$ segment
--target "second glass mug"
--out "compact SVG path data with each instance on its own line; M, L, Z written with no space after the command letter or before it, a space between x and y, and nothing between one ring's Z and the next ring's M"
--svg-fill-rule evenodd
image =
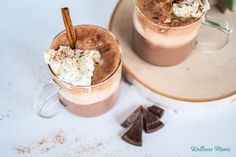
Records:
M50 118L56 116L60 110L66 107L69 111L77 115L82 116L88 117L97 116L104 113L110 109L114 105L118 98L119 94L119 88L121 76L122 66L122 55L121 48L117 40L113 34L109 31L105 29L98 26L88 25L86 26L90 26L97 27L104 30L112 36L116 42L119 48L120 52L120 60L119 64L114 72L105 80L97 84L88 86L78 86L72 85L59 79L54 73L50 67L50 65L48 65L49 70L52 75L52 81L43 87L43 88L35 97L33 104L33 108L36 113L41 117L46 118ZM60 35L65 34L65 30L56 36L52 43L53 45ZM74 27L78 27L82 25L78 25ZM55 43L60 44L61 43Z
M197 36L199 35L200 29L202 23L217 29L225 33L227 37L227 41L222 41L222 45L215 45L214 49L221 48L228 40L228 35L233 31L229 28L223 27L215 22L205 19L206 14L202 15L202 17L196 21L190 24L185 26L173 27L163 26L155 23L150 20L142 13L138 7L138 0L134 0L133 21L134 28L133 39L134 48L136 53L145 61L149 63L162 66L166 66L175 65L181 62L189 56L191 52L194 47L198 47L200 48L200 44L197 40ZM207 10L210 8L208 1L205 1L205 6ZM205 46L200 49L211 50Z

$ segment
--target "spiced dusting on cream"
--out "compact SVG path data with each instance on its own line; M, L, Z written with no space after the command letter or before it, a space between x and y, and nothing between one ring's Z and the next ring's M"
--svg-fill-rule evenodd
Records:
M53 71L60 79L73 85L87 86L88 85L94 85L104 81L112 75L118 67L120 62L120 50L118 45L115 39L112 35L102 28L90 25L85 25L81 26L75 26L75 30L77 37L76 45L74 50L70 48L67 36L65 32L60 33L54 40L51 46L49 51L45 53L45 60L50 66Z

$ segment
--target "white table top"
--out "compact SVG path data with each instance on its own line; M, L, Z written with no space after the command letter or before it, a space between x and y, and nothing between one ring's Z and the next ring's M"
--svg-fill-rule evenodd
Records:
M44 62L42 53L47 49L53 37L64 27L60 12L60 7L69 6L74 25L75 24L96 24L107 28L111 14L117 2L116 0L81 0L61 1L57 0L43 1L37 1L23 0L19 1L7 0L1 0L0 49L1 55L0 60L1 64L0 69L1 74L0 91L0 157L13 157L17 156L36 157L77 157L81 156L86 157L94 157L98 156L117 157L129 156L144 157L154 157L158 156L167 157L185 157L196 156L233 157L236 152L236 138L235 134L236 130L236 104L226 104L207 111L186 113L176 113L168 109L163 119L165 123L165 127L158 132L151 134L143 134L143 147L135 147L127 144L120 139L120 135L125 131L119 124L134 109L140 104L150 105L150 103L142 97L127 84L122 81L120 98L116 106L104 115L94 118L84 118L73 115L66 110L56 117L51 119L43 119L36 116L31 107L33 98L36 92L51 79ZM228 152L192 152L191 146L201 146L210 147L219 146L232 149ZM62 143L55 141L55 136L58 134L66 140ZM21 153L14 148L25 147L25 153ZM41 144L37 143L43 139L47 141Z

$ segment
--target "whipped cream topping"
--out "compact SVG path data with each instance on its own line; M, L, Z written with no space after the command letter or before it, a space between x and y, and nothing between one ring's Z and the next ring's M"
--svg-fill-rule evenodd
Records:
M73 50L68 46L60 46L58 50L51 49L46 52L45 51L44 58L45 62L50 65L50 66L52 70L58 77L60 79L64 81L73 85L77 85L84 86L91 85L91 81L93 76L93 73L97 65L102 63L101 55L99 51L95 50L81 50L77 49Z
M203 15L206 10L206 9L203 5L200 0L184 0L178 3L173 3L173 13L178 17L188 18L190 17L199 18Z

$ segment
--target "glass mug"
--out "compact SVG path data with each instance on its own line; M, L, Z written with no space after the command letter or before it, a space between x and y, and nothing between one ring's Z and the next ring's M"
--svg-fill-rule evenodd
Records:
M199 48L202 50L214 50L222 47L226 44L228 40L228 35L233 31L229 28L223 27L215 22L205 19L205 13L201 18L194 22L190 24L185 26L173 27L163 26L155 23L150 20L142 13L138 7L137 0L134 0L133 21L134 28L133 37L133 42L135 51L138 55L142 59L147 62L155 65L166 66L175 65L181 62L189 56L193 48ZM199 34L202 23L217 29L224 32L227 37L224 42L223 40L219 45L215 44L214 47L207 47L207 45L202 46L200 40L199 42L197 38ZM208 1L206 1L205 6L208 10L210 7Z
M48 66L49 70L52 75L52 81L43 87L41 91L35 96L33 104L33 108L37 115L44 118L49 118L53 117L57 115L61 109L65 108L69 111L79 116L83 116L88 117L97 116L104 113L110 109L114 105L118 98L119 94L119 87L121 78L122 66L122 59L121 55L122 51L117 39L115 37L111 32L103 28L97 26L93 26L104 30L112 36L116 42L119 48L120 52L120 59L119 64L116 68L112 75L111 75L105 80L99 83L94 85L84 86L76 86L63 81L58 78L54 73L49 64ZM57 40L60 35L65 34L65 30L56 36L53 41ZM86 26L92 26L91 24Z

